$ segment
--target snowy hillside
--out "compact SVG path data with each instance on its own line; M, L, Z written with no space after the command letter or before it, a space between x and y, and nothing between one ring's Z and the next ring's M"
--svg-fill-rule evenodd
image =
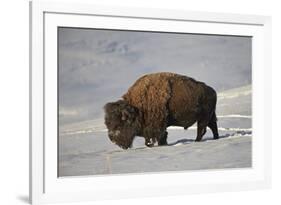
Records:
M127 150L123 150L110 142L107 136L107 132L102 119L72 124L67 124L60 129L59 160L59 176L75 176L84 175L107 174L133 173L142 172L176 171L206 169L237 168L251 167L251 147L252 142L251 115L251 86L242 87L218 93L218 98L217 111L220 140L212 140L212 134L209 129L203 138L203 142L194 142L196 135L196 124L187 130L171 127L168 130L168 146L148 148L144 146L144 139L139 137L135 139L132 149Z

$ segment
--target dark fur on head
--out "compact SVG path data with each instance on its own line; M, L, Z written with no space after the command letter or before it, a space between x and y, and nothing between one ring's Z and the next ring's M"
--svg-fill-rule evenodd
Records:
M138 109L130 105L125 101L124 100L120 100L116 102L107 103L104 107L105 113L105 123L108 129L108 135L111 141L119 146L124 149L127 149L131 147L135 136L137 135L139 130L140 130L140 126L138 118L139 114Z

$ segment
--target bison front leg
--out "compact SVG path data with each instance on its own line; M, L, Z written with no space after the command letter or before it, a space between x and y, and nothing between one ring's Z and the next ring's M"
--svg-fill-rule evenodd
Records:
M145 145L148 147L153 147L156 141L158 142L158 145L167 145L167 137L168 133L164 130L158 128L148 127L144 130Z
M168 133L169 132L165 131L158 141L158 145L160 146L167 145L167 139Z
M155 138L145 138L145 145L148 147L153 147L156 141Z
M206 124L201 122L198 122L197 125L197 136L195 141L197 142L201 141L203 136L206 132Z

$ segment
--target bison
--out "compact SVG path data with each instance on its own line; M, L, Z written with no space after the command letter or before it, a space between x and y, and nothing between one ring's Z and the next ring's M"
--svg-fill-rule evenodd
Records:
M124 99L108 103L104 106L105 114L105 124L108 129L108 135L111 141L126 150L131 147L135 136L141 136L145 138L145 146L152 147L157 141L158 145L167 145L167 138L168 134L166 130L168 126L179 126L186 129L197 122L197 136L196 141L200 141L205 133L208 126L211 129L215 140L219 138L217 126L217 120L215 111L217 98L215 90L209 86L202 82L197 81L192 78L174 73L163 72L145 75L137 80L122 97Z

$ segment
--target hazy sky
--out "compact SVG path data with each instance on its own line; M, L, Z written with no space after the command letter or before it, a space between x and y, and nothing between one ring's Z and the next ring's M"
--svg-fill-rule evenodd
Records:
M61 124L103 118L103 105L108 102L118 100L136 80L143 75L148 73L166 71L183 74L194 78L199 81L203 81L214 88L219 92L220 91L251 84L251 38L247 37L183 34L119 31L86 29L59 28L59 69L59 118Z

